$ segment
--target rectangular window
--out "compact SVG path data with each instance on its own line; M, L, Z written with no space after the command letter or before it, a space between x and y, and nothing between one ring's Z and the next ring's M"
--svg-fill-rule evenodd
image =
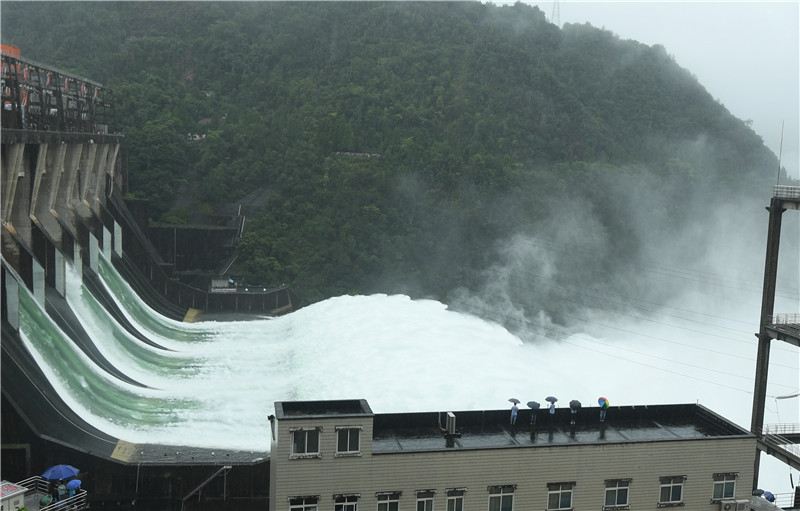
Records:
M465 490L461 489L447 489L447 511L463 511L463 506Z
M660 487L659 506L663 506L678 505L682 504L683 488L685 476L671 476L660 478Z
M317 511L317 507L319 499L319 496L308 496L304 497L289 497L289 511Z
M515 486L511 485L505 485L501 486L491 486L488 488L489 492L489 500L488 511L513 511L513 501Z
M417 490L415 492L417 499L416 507L416 511L433 511L434 500L435 492L434 490Z
M344 454L360 453L360 439L361 427L337 427L337 453Z
M548 483L548 499L547 510L561 510L572 509L572 497L575 484L574 482L567 482L563 483Z
M724 499L734 498L735 494L735 486L737 477L737 473L721 473L719 474L714 474L713 493L713 499L717 500Z
M386 492L384 493L380 493L376 495L378 502L377 507L377 511L399 511L399 504L400 492Z
M621 480L606 480L606 485L604 505L604 509L623 508L627 508L629 505L628 499L629 493L630 479L623 479Z
M292 455L300 456L309 455L319 455L319 450L320 428L315 428L313 429L297 429L292 431Z
M335 504L334 511L357 511L358 500L359 496L357 495L334 495L334 502Z

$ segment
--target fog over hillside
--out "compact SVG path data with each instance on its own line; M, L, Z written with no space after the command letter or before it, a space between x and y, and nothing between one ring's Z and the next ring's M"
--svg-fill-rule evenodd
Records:
M551 21L556 14L561 24L587 22L613 32L623 39L632 39L648 45L662 44L679 64L696 76L710 94L741 119L751 121L753 128L776 155L782 152L782 163L791 177L800 178L800 41L800 5L796 2L743 2L731 1L709 2L663 2L643 0L632 2L590 1L529 1L528 4L535 5L545 13ZM781 128L784 132L781 146Z

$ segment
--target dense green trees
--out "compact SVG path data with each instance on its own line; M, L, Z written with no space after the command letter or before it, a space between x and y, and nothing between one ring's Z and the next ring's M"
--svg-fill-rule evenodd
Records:
M209 212L261 188L271 193L265 208L251 212L239 249L241 268L249 280L266 284L288 283L308 302L343 293L398 292L443 296L455 288L477 286L505 243L516 235L533 233L571 205L580 204L592 218L575 237L613 239L606 252L572 268L570 279L612 279L620 261L634 260L655 229L677 229L691 220L691 205L701 196L716 202L770 187L777 161L745 123L735 118L660 46L648 47L587 25L553 26L537 8L519 4L501 7L482 3L422 2L2 2L3 42L19 46L24 56L86 75L114 88L118 129L126 135L131 195L152 199L153 219L173 221L186 217L186 196L179 206L179 190L190 191L189 207ZM648 202L648 209L631 218L631 199ZM646 217L655 223L649 231L636 226ZM342 155L336 153L368 153L381 157Z

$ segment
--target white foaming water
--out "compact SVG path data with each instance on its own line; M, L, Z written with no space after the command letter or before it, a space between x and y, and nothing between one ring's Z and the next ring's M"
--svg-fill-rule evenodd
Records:
M542 402L546 395L556 395L563 404L574 398L591 407L602 394L615 405L698 402L749 429L754 369L754 339L751 332L725 342L697 333L685 346L657 339L687 338L687 334L663 325L661 333L640 326L656 339L643 340L617 332L596 337L585 335L528 345L499 325L468 315L451 311L440 302L397 295L346 296L329 299L280 318L190 325L149 316L176 332L179 342L150 332L130 307L146 307L113 271L104 277L123 310L152 339L178 352L154 349L108 324L110 318L97 309L87 292L71 293L68 300L103 355L122 372L153 388L143 389L123 383L95 369L85 357L73 356L68 369L44 353L49 348L25 341L65 401L95 427L129 442L262 451L270 450L267 418L275 401L366 398L375 412L437 411L505 408L509 397ZM771 366L769 395L782 395L797 380L797 360ZM794 421L797 400L768 406L766 423ZM769 459L762 462L762 475L784 485L785 466L773 467ZM80 395L87 393L87 381L106 396L102 407ZM71 282L70 290L82 289L79 282ZM196 337L207 342L191 342Z

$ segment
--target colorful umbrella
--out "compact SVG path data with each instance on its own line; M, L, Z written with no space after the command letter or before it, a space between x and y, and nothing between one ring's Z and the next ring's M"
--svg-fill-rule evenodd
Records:
M520 402L520 400L516 398L511 398L507 401L514 403L512 404L519 404Z
M604 397L600 397L598 400L598 405L602 408L606 409L610 407L610 403L608 399Z

